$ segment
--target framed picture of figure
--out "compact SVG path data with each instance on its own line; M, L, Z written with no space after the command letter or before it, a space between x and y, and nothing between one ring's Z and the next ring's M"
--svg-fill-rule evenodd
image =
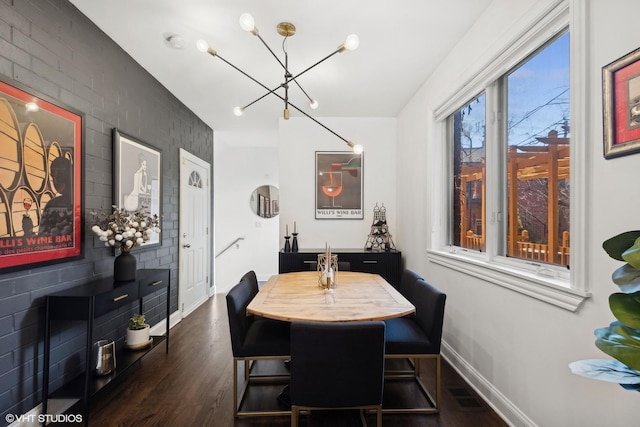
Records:
M113 131L114 203L118 208L123 208L127 211L131 212L144 210L148 215L157 215L161 222L161 209L162 186L161 179L162 154L160 150L138 139L124 133L115 127ZM161 244L160 232L155 231L150 239L143 244L143 248ZM159 224L159 230L163 226Z

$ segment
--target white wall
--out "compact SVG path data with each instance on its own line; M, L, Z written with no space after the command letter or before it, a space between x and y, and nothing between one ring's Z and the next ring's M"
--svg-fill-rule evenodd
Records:
M387 222L397 248L403 250L395 236L397 226L396 199L396 120L392 118L317 118L338 134L365 146L363 162L364 192L364 220L316 220L314 201L315 177L315 151L349 151L349 147L341 140L306 117L293 117L287 121L280 119L278 132L249 130L226 133L215 132L214 163L214 217L215 225L214 242L216 255L238 237L244 237L238 248L234 247L215 259L215 293L226 293L247 270L254 270L261 281L278 272L278 252L284 245L285 225L289 224L289 232L293 232L293 222L297 224L300 250L323 248L326 242L336 249L364 248L373 220L373 209L376 203L383 204L387 209ZM280 216L271 219L259 218L249 209L249 198L256 187L266 184L274 185L280 189Z
M248 270L255 270L259 280L267 280L270 275L277 274L278 231L279 218L261 218L255 215L250 207L250 198L253 191L260 185L279 185L277 132L258 131L252 132L216 133L214 151L214 219L215 223L214 244L214 255L218 254L238 237L244 237L237 248L233 247L215 259L215 273L214 284L216 293L226 293Z
M350 151L349 147L341 140L307 118L301 117L280 121L280 157L279 161L280 175L281 211L280 220L280 249L284 244L285 224L292 231L294 221L296 222L300 249L325 248L325 241L333 248L364 248L372 225L374 205L383 203L387 210L387 219L396 247L401 248L395 238L397 220L395 167L396 163L396 120L392 118L317 118L325 125L348 140L362 144L365 150L363 156L364 220L316 220L314 196L315 182L315 151Z
M586 64L588 71L587 87L571 89L586 91L588 135L585 141L574 141L588 146L587 218L588 222L588 287L593 296L575 313L428 262L425 252L430 246L431 228L443 226L432 215L428 202L416 203L416 194L423 195L426 200L434 200L437 183L424 167L433 159L438 159L442 148L434 136L433 111L457 88L482 67L484 59L504 48L504 43L522 30L518 24L556 2L552 0L495 0L483 16L398 116L398 223L402 225L398 233L407 267L415 270L448 295L445 317L443 352L485 397L516 426L525 425L576 427L638 425L637 393L625 391L618 385L591 380L571 374L567 366L571 361L589 358L609 358L595 347L593 330L606 325L613 320L606 300L617 288L611 281L611 272L621 264L608 258L600 246L602 241L620 232L639 228L640 198L635 196L633 183L640 182L640 154L606 161L602 155L602 102L601 67L640 46L640 32L636 29L640 3L636 0L587 0L588 32Z

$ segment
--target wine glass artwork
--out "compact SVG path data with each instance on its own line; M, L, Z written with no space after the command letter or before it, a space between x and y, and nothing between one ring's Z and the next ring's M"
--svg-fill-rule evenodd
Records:
M21 221L23 235L26 237L30 237L34 235L34 223L29 211L33 204L33 200L29 197L25 197L22 202L23 206L25 210L22 219L22 223Z
M321 180L321 187L323 194L331 198L331 206L324 206L327 207L342 207L335 204L335 198L339 196L342 192L343 188L342 171L332 171L322 172L320 174Z

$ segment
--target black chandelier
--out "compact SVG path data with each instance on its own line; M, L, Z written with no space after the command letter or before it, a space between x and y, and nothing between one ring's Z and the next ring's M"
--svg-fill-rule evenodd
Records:
M251 33L258 38L282 67L284 71L284 81L277 86L271 89L247 73L220 56L217 51L210 47L206 41L200 39L197 43L198 50L208 53L213 56L218 58L265 89L266 93L242 107L234 107L235 116L241 116L247 108L271 94L275 95L284 102L284 110L283 115L284 119L289 119L289 106L310 119L343 141L357 154L363 153L363 146L346 139L289 101L289 87L292 82L301 90L309 101L309 105L313 109L318 108L318 102L310 97L297 80L302 75L316 66L338 53L350 50L355 50L359 44L359 38L353 34L349 35L345 40L336 50L296 75L292 75L288 67L288 53L286 47L287 38L295 34L296 28L292 23L282 22L277 25L277 32L284 37L283 45L284 57L284 64L280 59L261 37L255 23L254 17L247 12L240 16L239 22L242 29ZM280 88L284 89L284 96L276 92Z

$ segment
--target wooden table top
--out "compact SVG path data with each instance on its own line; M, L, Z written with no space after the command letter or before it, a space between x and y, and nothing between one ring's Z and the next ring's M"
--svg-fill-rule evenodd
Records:
M343 271L337 273L337 285L332 294L327 294L324 289L318 286L318 273L314 271L287 273L272 276L247 307L247 314L254 314L273 319L287 321L303 320L328 322L381 320L404 316L415 312L415 307L378 274Z

